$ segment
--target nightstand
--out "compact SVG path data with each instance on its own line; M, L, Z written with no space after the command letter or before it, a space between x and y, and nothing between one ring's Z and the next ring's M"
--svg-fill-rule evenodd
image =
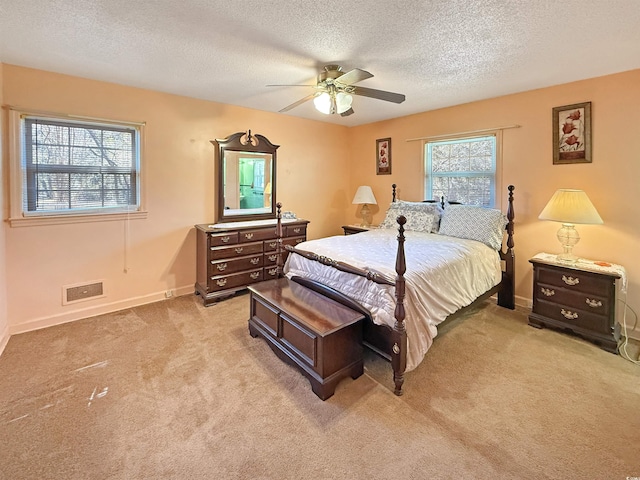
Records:
M377 226L371 226L367 227L356 225L344 225L342 226L345 235L348 235L360 233L368 230L377 228Z
M616 280L621 279L625 280L625 269L619 265L599 263L581 259L575 265L565 264L557 261L554 255L541 253L529 260L533 265L534 280L533 285L533 305L528 324L537 328L550 327L567 330L595 343L609 352L617 353L617 344L615 331L616 291Z

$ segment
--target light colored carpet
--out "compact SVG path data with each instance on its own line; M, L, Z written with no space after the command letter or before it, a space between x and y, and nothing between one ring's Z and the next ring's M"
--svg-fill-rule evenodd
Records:
M619 479L640 475L640 368L583 340L550 330L537 330L526 325L526 310L508 311L487 303L444 325L422 364L406 376L404 397L393 396L390 365L374 354L366 354L364 376L340 382L334 396L323 403L313 394L308 381L297 370L281 362L263 340L248 335L248 295L240 295L205 309L195 295L179 298L12 337L0 359L0 477L4 479L308 479L496 479Z

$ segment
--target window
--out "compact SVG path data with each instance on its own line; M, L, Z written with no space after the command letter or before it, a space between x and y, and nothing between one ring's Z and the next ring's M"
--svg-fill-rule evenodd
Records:
M12 166L12 224L27 219L78 216L82 217L140 211L140 189L141 125L89 121L15 112L14 134L15 142Z
M496 190L496 135L479 137L450 139L438 141L426 141L425 146L425 161L426 167L425 198L432 199L440 199L443 195L446 200L459 202L472 205L494 206L496 202L495 194Z

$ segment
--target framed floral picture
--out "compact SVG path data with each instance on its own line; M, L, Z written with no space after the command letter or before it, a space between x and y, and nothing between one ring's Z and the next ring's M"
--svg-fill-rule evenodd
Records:
M552 120L553 126L553 164L592 163L591 140L591 102L576 104L553 108Z
M376 175L382 175L391 174L391 138L386 138L382 139L376 139Z

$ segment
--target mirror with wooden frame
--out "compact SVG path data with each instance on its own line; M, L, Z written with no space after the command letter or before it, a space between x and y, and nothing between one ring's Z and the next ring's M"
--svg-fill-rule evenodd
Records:
M249 129L247 132L238 132L224 139L217 139L210 141L217 147L216 156L216 174L218 194L217 211L217 222L227 222L276 218L276 151L279 146L273 144L265 137L261 135L253 135Z

